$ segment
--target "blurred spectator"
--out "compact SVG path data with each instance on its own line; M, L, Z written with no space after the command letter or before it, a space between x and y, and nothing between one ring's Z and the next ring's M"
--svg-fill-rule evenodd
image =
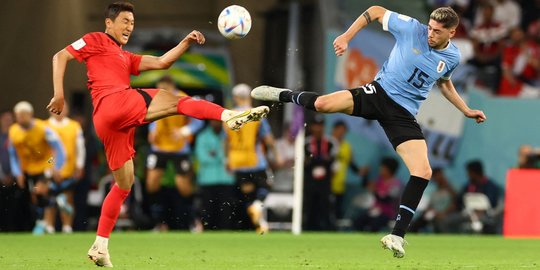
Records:
M466 11L467 7L468 6L458 5L456 4L452 6L452 7L459 17L460 18L458 26L456 28L456 32L452 40L453 41L456 39L468 39L469 37L469 33L472 27L470 20L464 15Z
M268 231L268 226L263 214L263 203L270 189L270 182L266 172L268 164L263 147L263 143L266 148L275 158L277 164L282 164L280 153L276 150L275 145L274 138L271 132L270 126L266 118L256 122L250 122L237 131L226 129L226 142L228 169L234 172L235 178L240 191L239 198L239 209L240 219L241 230L249 228L249 223L253 224L257 232L262 234ZM245 110L252 107L251 96L250 97L251 89L247 84L238 84L232 89L233 99L235 106L235 110ZM245 212L249 217L249 221L246 217Z
M11 170L17 181L17 185L27 193L31 193L33 203L36 215L36 224L33 231L34 234L43 234L46 229L51 233L52 224L47 223L42 218L50 212L49 183L51 179L60 183L61 177L60 171L65 162L65 150L57 134L42 121L33 117L33 108L31 104L25 101L21 101L15 105L14 110L16 118L16 123L11 126L9 130L9 149Z
M526 144L519 146L518 155L518 162L517 167L522 169L539 168L540 168L540 150L535 149L530 145Z
M72 233L74 205L73 190L77 181L81 179L84 169L86 153L85 144L82 129L79 123L67 117L69 111L66 105L60 115L52 114L47 122L48 126L54 130L58 134L66 152L66 160L61 171L61 178L49 183L50 195L56 196L56 204L61 211L60 215L62 223L62 233ZM51 211L47 212L48 216L46 216L47 223L51 225L48 231L54 230L56 218L56 212L54 207L51 207Z
M164 215L166 209L172 209L173 215L177 217L181 216L185 216L183 212L187 212L189 218L188 223L196 229L199 225L193 217L193 201L192 197L193 189L191 178L192 174L192 164L190 159L191 149L190 143L193 135L202 128L205 122L195 119L191 119L183 115L177 115L158 120L149 124L148 140L151 145L151 153L147 158L147 169L146 190L148 194L147 198L150 209L150 214L155 223L155 230L160 231L167 230L171 224L167 224L166 218ZM178 195L174 192L161 191L162 179L169 163L173 164L175 175L175 184L181 198L177 198ZM177 89L174 80L169 76L164 76L157 82L157 88L163 89L171 92L179 96L185 96L185 93ZM166 202L173 202L172 205L165 205Z
M522 13L520 5L514 0L497 0L493 3L495 4L494 17L495 21L500 22L507 30L512 29L517 27L521 27L522 17Z
M486 4L479 8L483 17L482 23L476 24L474 28L471 31L470 35L473 41L474 51L474 57L468 62L478 68L477 79L479 83L487 87L492 91L495 91L497 87L500 73L500 60L502 48L502 41L507 32L504 26L500 23L494 20L494 7L490 4Z
M502 61L502 75L499 87L498 94L502 96L511 96L534 97L540 96L540 89L534 87L540 70L540 47L535 41L526 39L525 34L520 28L513 28L510 33L510 38L508 43L503 50Z
M335 216L338 220L343 218L344 209L343 200L346 187L347 174L350 169L359 175L363 174L365 170L362 170L355 164L351 145L345 138L348 131L348 127L344 121L339 120L334 123L332 131L332 135L338 145L336 160L334 164L334 174L331 180L331 190L335 200Z
M282 160L282 165L274 171L274 180L272 188L273 191L282 192L292 192L293 190L294 169L295 157L295 138L291 132L289 124L285 125L282 137L276 140L276 150L280 153Z
M9 160L8 145L8 135L9 127L13 124L14 120L13 114L9 111L5 111L0 114L0 183L4 186L9 186L13 181Z
M9 161L8 144L8 131L14 120L13 115L10 111L5 111L0 114L0 211L1 215L0 222L0 231L16 231L21 224L17 224L17 211L22 210L17 208L17 202L20 201L19 195L21 194L16 186L11 170Z
M394 176L399 168L399 164L397 160L393 158L383 158L381 161L379 171L379 175L376 180L369 183L367 189L374 195L375 199L374 205L359 217L356 221L355 226L358 230L376 232L387 227L389 222L393 220L396 216L401 192L401 181Z
M199 187L200 199L200 214L205 229L232 229L231 218L234 200L234 178L226 169L226 158L224 150L222 123L219 121L210 121L209 126L199 133L197 137L195 149L195 154L199 167L197 171L197 182Z
M304 214L304 230L331 230L333 226L331 220L331 180L333 176L333 165L335 161L338 149L338 143L332 138L324 135L324 116L317 114L314 119L309 125L310 136L306 137L305 142L304 189L304 200L303 204Z
M440 226L440 222L456 210L456 193L450 185L442 169L440 168L433 169L432 180L436 185L436 189L429 197L428 207L416 221L412 224L409 231L416 232L424 230L428 227L432 227L432 231L437 232L441 232Z
M467 163L466 167L469 181L465 186L458 196L457 203L458 209L462 211L449 215L440 222L440 227L441 231L446 233L469 232L497 233L499 229L502 210L502 205L500 202L502 194L500 188L485 176L482 162L478 160L474 160ZM467 199L471 200L468 203ZM487 205L484 205L484 200Z

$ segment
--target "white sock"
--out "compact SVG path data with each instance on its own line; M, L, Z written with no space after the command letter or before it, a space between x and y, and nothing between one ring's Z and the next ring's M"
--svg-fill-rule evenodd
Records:
M53 226L51 225L46 225L45 229L48 234L52 234L55 233L55 230Z
M108 242L109 238L102 237L100 236L96 236L96 238L95 242L99 244L101 246L107 248L108 246Z

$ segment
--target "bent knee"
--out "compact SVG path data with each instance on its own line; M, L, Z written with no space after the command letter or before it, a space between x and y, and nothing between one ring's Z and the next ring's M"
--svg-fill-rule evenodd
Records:
M331 112L332 110L332 103L328 97L324 96L320 96L315 100L314 105L317 112Z
M411 175L415 176L428 180L430 180L432 176L432 169L428 166L429 167L422 168L412 171L411 170Z

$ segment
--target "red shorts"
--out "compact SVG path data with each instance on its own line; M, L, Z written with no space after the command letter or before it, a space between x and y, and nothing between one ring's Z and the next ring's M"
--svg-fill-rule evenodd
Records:
M110 169L114 171L120 168L129 160L133 158L135 153L134 144L134 135L136 127L147 123L144 119L147 112L147 106L160 89L129 89L117 92L104 97L97 103L97 107L94 108L93 119L97 135L104 145L108 164Z

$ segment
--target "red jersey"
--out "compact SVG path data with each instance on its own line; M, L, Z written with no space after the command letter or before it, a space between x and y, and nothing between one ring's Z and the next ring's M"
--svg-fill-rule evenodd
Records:
M91 92L94 108L99 104L102 98L116 92L130 89L130 75L137 75L140 73L139 68L142 56L134 54L124 50L112 37L105 33L101 32L93 32L85 35L80 39L67 46L66 50L70 52L79 62L85 61L87 67L88 87Z

